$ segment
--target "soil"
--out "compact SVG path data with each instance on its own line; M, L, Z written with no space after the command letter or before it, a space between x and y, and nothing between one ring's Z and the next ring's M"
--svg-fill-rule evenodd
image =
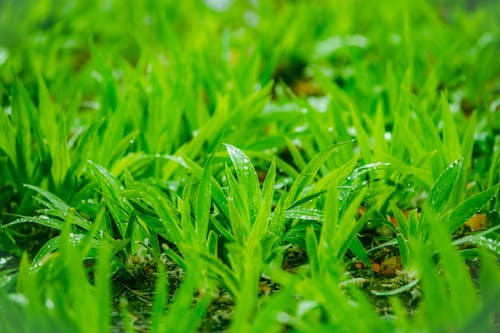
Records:
M119 277L114 283L112 311L112 333L118 333L125 332L122 309L126 307L126 312L134 330L138 332L147 332L151 322L150 316L153 304L155 283L157 274L154 260L133 260L136 264L131 275L126 277ZM218 287L208 308L207 313L199 328L198 332L226 332L230 325L235 303L231 295L224 288ZM184 277L184 273L180 267L169 259L165 259L169 285L168 304L172 301L176 291ZM285 254L284 266L289 271L293 271L308 260L304 250L292 247ZM280 286L272 280L262 277L259 283L259 288L258 292L260 297L271 295L280 291Z

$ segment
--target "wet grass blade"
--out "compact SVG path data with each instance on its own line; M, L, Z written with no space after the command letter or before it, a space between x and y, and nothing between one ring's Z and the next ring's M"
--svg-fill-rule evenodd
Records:
M456 230L461 226L470 218L475 214L484 206L494 198L498 191L499 186L495 186L485 191L475 195L465 200L461 203L455 207L447 215L449 216L445 219L445 223L448 227L450 232L454 232Z
M441 213L449 201L450 196L461 171L462 167L462 160L456 160L447 167L441 174L433 186L430 190L427 198L424 205L423 209L423 213L428 214L437 214Z
M306 166L300 173L293 183L291 187L287 196L287 207L291 206L291 205L297 201L307 186L314 178L321 167L328 158L330 154L341 146L346 144L353 143L351 142L345 142L333 145L329 147L323 151L317 154Z
M225 144L226 148L234 167L240 185L245 189L249 207L250 218L254 219L257 214L258 209L260 205L260 197L261 195L258 177L254 167L247 155L237 148L229 144Z

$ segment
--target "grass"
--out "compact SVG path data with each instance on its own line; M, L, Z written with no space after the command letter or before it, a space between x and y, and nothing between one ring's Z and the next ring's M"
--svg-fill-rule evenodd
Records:
M491 332L499 330L500 269L499 260L500 99L499 22L500 5L493 1L389 1L385 2L251 1L143 1L130 6L113 1L8 1L0 3L0 290L0 332L185 332L208 331L253 332Z

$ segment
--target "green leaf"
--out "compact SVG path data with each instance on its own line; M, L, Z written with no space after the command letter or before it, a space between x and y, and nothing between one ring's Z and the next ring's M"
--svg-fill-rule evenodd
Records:
M311 275L313 278L318 276L320 271L320 264L318 250L319 247L317 238L316 237L314 229L312 227L308 227L306 233L305 242L310 265Z
M350 243L349 248L355 256L361 260L370 268L371 268L371 263L368 255L365 248L361 242L358 237L354 237Z
M59 230L62 229L65 220L86 230L90 230L91 226L89 221L83 218L70 206L58 197L48 191L33 185L25 185L25 187L29 188L43 195L48 201L42 199L36 198L35 199L48 208L37 211L43 213L37 216L23 216L1 227L2 228L22 223L31 222L35 223Z
M184 237L183 233L179 226L180 224L179 218L177 215L177 208L166 198L164 194L152 186L142 183L138 183L134 188L125 192L128 198L134 198L145 203L151 207L158 216L165 229L166 234L161 235L175 244L181 244ZM145 220L146 224L149 220Z
M331 153L343 145L352 143L354 141L349 141L347 142L342 142L331 146L316 155L306 166L300 173L293 183L288 194L287 199L287 207L289 207L298 200L308 184L313 180L317 173L320 168L328 158Z
M168 281L164 265L161 262L158 266L158 271L155 284L155 292L151 316L151 322L150 331L154 333L159 332L160 325L163 314L167 300L168 290Z
M336 234L336 242L335 247L337 248L336 255L338 261L346 254L347 250L351 245L352 243L357 237L358 232L362 229L372 214L373 210L370 210L364 214L358 221L356 217L358 209L365 196L367 189L363 188L357 195L350 204L345 212L342 216L342 220L339 228ZM363 253L360 258L364 257Z
M211 166L211 158L205 164L198 188L198 194L197 201L195 206L196 228L197 234L197 239L201 241L206 239L208 230L210 210L211 204Z
M445 223L448 227L450 232L454 232L481 209L485 205L491 200L495 197L495 195L498 191L499 186L498 185L485 191L475 195L467 199L454 208L447 214L447 218L445 219Z
M58 219L54 219L47 216L38 217L28 216L23 216L13 221L8 224L2 226L2 228L6 228L17 224L22 224L30 222L34 223L58 230L60 230L63 228L64 222Z
M74 173L79 174L83 168L87 165L88 160L90 159L94 151L94 145L98 138L98 132L105 120L105 118L99 118L95 120L86 128L84 132L77 137L77 143L73 149L72 160L73 165L70 168Z
M14 126L8 117L6 112L0 112L0 147L5 153L8 157L12 163L16 163L17 158L16 145L15 143L16 139L16 130Z
M216 274L218 279L230 294L234 297L238 295L239 286L238 279L233 271L223 262L217 257L211 254L203 252L199 252L200 258L208 264L211 271Z
M246 189L246 194L248 202L250 217L251 219L255 218L260 202L260 189L258 177L254 167L247 155L237 148L229 144L225 144L228 153L230 157L237 175L240 185Z
M440 106L442 114L443 124L443 150L445 154L448 161L453 161L458 159L462 157L461 150L461 146L458 137L457 129L455 121L445 94L442 94L440 100Z
M322 190L324 191L317 192L310 194L307 195L294 202L287 210L287 212L292 212L297 210L301 210L298 207L304 204L309 203L314 199L319 197L325 193L326 193L326 190ZM321 180L321 181L325 179L326 177ZM288 218L292 218L292 215L291 217ZM319 184L319 183L320 182L316 183Z
M221 186L214 177L211 177L211 186L212 196L217 206L222 212L227 218L229 215L228 203L228 199L221 187ZM181 158L176 158L182 160L177 162L184 166L192 171L197 178L201 179L203 176L204 169L192 160L185 155L181 155Z
M110 159L108 160L110 164L111 165L120 159L131 145L134 141L137 136L139 135L140 131L136 130L137 131L133 131L125 136L114 146L112 151L106 156Z
M410 252L408 242L404 237L402 234L398 233L397 238L397 242L399 249L402 264L403 268L408 268L408 267L410 263Z
M248 236L252 221L250 216L248 198L246 197L245 188L237 182L230 169L226 165L226 170L225 174L229 185L230 195L228 198L229 216L229 222L234 236L239 240L240 244L244 244L244 240Z
M448 202L453 189L456 182L460 174L462 167L463 160L456 160L449 165L441 174L438 178L433 186L430 190L427 198L424 204L423 210L426 214L431 213L438 213L442 212Z
M43 195L53 206L55 208L61 211L65 212L69 212L72 208L66 203L58 197L52 193L46 190L36 186L32 185L25 184L24 186L27 188L31 189Z
M383 292L372 290L372 293L376 296L391 296L403 293L408 291L414 288L419 282L419 280L415 280L401 287L387 291L383 291Z
M269 225L273 201L274 188L276 173L276 165L274 159L267 173L262 189L262 195L260 207L256 217L255 222L252 227L249 238L247 243L248 247L252 247L257 246L259 241L264 237L268 230Z
M280 240L285 230L286 206L286 191L280 197L272 215L271 220L269 226L269 232L274 235L276 235Z
M104 167L94 162L90 161L88 163L92 173L102 194L105 198L104 203L108 209L121 236L125 237L127 226L126 221L133 208L130 204L122 195L123 189L120 183L111 172Z
M296 146L289 138L285 137L285 141L289 151L292 156L293 161L296 166L300 169L304 169L306 165L306 163L304 159L299 151Z
M96 270L95 279L96 293L97 301L99 305L99 311L97 312L99 332L109 332L111 328L111 271L110 267L111 255L111 249L110 245L107 241L103 241L100 246Z
M286 218L291 219L309 220L321 222L323 221L323 212L319 210L310 208L295 208L293 209L288 209L285 214Z

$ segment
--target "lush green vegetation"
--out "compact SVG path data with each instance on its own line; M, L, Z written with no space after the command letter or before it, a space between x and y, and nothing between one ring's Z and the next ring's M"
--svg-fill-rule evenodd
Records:
M10 0L0 2L0 332L224 331L239 332L491 332L499 329L500 269L499 265L500 91L500 3L496 1L233 1L111 1Z

